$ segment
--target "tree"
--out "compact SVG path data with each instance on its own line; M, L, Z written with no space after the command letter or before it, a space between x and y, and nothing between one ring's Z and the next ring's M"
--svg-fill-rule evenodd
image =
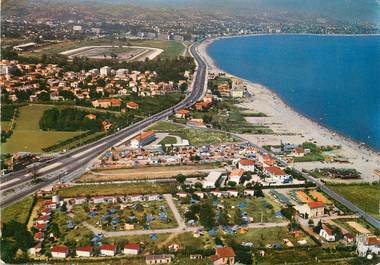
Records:
M210 202L211 201L205 201L202 205L201 204L199 216L200 214L200 221L201 225L203 225L205 229L210 229L214 227L215 223L215 213Z
M229 224L229 219L226 211L225 210L221 210L223 211L220 211L218 218L218 220L217 220L219 225L224 226L225 226Z
M237 207L235 208L234 219L234 223L237 225L241 225L243 224L242 213L239 207Z
M182 174L178 174L176 177L176 181L182 184L185 182L186 178L186 176Z
M236 187L237 183L234 181L228 181L228 186L232 187Z
M50 99L50 94L46 92L41 92L37 97L39 101L49 101Z

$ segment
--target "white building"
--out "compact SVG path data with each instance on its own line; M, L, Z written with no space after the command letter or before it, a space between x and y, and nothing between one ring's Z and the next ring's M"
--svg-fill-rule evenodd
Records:
M356 237L356 241L357 251L358 255L363 257L370 253L373 254L379 255L380 251L380 239L373 235L363 234L361 234Z
M73 31L81 31L82 30L82 26L78 25L74 25L73 27Z
M336 240L335 237L335 236L331 228L325 225L323 225L320 231L319 235L323 238L328 242L334 242Z
M218 181L222 174L222 172L214 171L213 171L208 174L208 175L202 182L202 183L203 188L215 188L216 186L217 181Z
M100 69L100 74L104 76L106 76L110 75L111 71L111 68L109 66L105 66L101 68Z
M244 171L244 169L240 168L241 169L236 169L232 170L229 176L229 181L232 181L238 184L239 184L240 180L243 175Z

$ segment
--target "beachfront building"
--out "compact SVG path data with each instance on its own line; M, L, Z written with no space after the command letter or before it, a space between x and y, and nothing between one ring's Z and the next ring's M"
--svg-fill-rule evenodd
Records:
M155 133L152 131L147 131L141 133L135 137L130 141L130 146L133 148L138 148L148 144L152 142L156 139Z
M220 178L222 174L222 172L217 171L213 171L208 174L208 175L202 182L203 189L204 188L210 188L212 189L216 187L217 183Z

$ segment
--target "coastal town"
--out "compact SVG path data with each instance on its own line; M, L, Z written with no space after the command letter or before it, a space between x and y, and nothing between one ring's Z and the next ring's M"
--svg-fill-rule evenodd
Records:
M369 143L360 143L326 127L294 109L270 88L225 71L210 51L211 45L234 37L287 36L310 34L375 34L379 32L379 24L360 21L347 21L333 17L270 9L264 12L246 7L237 2L230 6L203 9L196 5L189 7L178 4L151 8L142 4L73 2L71 7L67 2L25 3L18 1L4 4L0 69L1 105L1 160L0 193L1 218L0 259L6 264L213 264L217 265L250 264L378 264L380 260L380 154Z

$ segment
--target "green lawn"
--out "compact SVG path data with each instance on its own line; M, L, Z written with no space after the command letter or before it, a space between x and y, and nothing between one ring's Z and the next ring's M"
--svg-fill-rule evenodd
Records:
M45 110L51 108L51 106L39 105L29 105L20 108L19 116L16 120L16 125L14 131L12 135L7 142L1 145L2 151L4 153L13 153L22 151L37 152L41 152L41 149L72 137L81 133L82 132L67 132L47 131L43 131L39 129L39 122L40 118Z
M169 145L178 143L177 142L177 141L176 137L170 136L168 136L166 137L159 142L159 144L167 145L167 144Z
M34 196L29 196L5 208L1 209L1 222L4 223L14 220L23 224L27 223L29 218L31 207L33 206L34 202Z
M234 240L239 243L244 242L252 242L255 248L264 248L267 244L280 243L284 248L288 248L283 244L283 240L286 239L290 240L294 246L299 246L297 241L302 240L307 240L309 246L316 244L310 239L310 237L303 233L297 238L296 238L289 232L287 227L273 227L271 228L261 228L249 229L247 233L242 234L230 235L224 237L226 241L230 240Z
M377 219L380 220L379 208L380 198L380 184L378 183L376 184L363 184L341 185L337 184L335 185L329 185L329 187L346 198L359 207L363 210L367 211L370 214Z
M85 185L86 186L79 185L68 188L63 189L58 192L61 197L79 197L94 196L98 196L105 195L103 196L118 195L146 194L157 194L170 193L176 190L175 184L167 184L163 185L157 184L147 184L117 184Z
M149 129L158 132L167 132L173 135L177 135L184 139L188 139L191 144L197 146L230 142L238 141L237 138L233 137L226 133L205 129L200 129L188 128L179 124L172 123L163 121L159 121L151 126Z

